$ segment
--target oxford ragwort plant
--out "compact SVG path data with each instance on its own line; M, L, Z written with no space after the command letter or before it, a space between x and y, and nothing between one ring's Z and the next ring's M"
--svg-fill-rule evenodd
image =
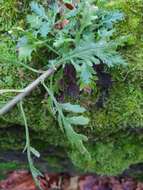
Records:
M64 69L66 65L71 64L75 69L77 74L78 82L81 92L84 88L88 87L92 88L94 82L95 84L95 79L96 73L93 66L99 64L104 64L110 67L126 63L117 50L123 43L125 38L123 37L117 38L113 37L115 30L114 24L123 19L123 14L118 11L111 11L103 10L94 5L91 1L82 1L75 5L68 1L61 3L54 2L44 6L34 1L30 2L31 14L27 15L26 21L27 23L21 33L17 43L17 48L19 60L24 66L37 73L37 70L30 67L29 64L32 60L34 63L34 57L38 56L42 57L44 61L40 63L41 69L55 68L59 67L58 71ZM58 122L61 129L66 135L73 148L74 147L82 154L86 155L89 160L90 156L83 142L89 140L86 136L76 132L73 127L75 125L88 125L89 119L82 114L87 110L79 105L74 105L70 102L65 103L58 102L54 93L54 83L56 83L58 79L57 78L49 84L43 81L41 83L47 92L49 96L47 101L53 116ZM39 156L35 149L31 147L30 143L26 143L26 147L30 162L31 163L31 159L30 152L37 156ZM27 131L27 126L26 117L22 105L21 108ZM59 80L62 76L63 71L59 73ZM33 163L31 167L33 171Z

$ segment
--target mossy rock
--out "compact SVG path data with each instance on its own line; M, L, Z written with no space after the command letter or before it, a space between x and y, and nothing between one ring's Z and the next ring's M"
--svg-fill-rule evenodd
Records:
M67 140L65 135L61 132L57 123L48 112L45 91L39 86L31 95L24 100L24 108L28 122L32 143L39 151L50 145L60 146L68 152L74 163L87 171L93 171L102 174L108 174L113 175L122 173L123 170L128 168L132 164L142 162L143 158L142 147L142 135L135 132L130 134L129 131L132 129L140 130L143 126L142 101L143 103L142 84L143 64L142 66L143 55L142 51L143 47L141 30L142 26L141 22L142 18L141 9L141 0L136 5L133 0L129 3L124 1L111 1L106 8L116 7L124 11L126 15L126 20L120 25L116 35L131 34L126 47L120 49L121 52L127 60L129 66L112 68L108 69L112 76L113 84L103 108L98 109L94 106L91 105L87 102L92 102L94 104L97 100L99 89L96 89L92 96L86 96L82 95L80 99L80 103L86 106L88 110L86 114L90 119L90 124L83 128L77 126L76 130L83 133L89 137L89 141L86 145L92 157L91 161L82 160L80 154L72 150ZM36 78L36 75L21 66L18 62L16 53L13 50L14 42L11 42L11 38L1 35L0 38L4 38L6 43L0 44L0 49L1 53L0 58L0 71L1 75L0 80L0 89L22 89L28 84ZM0 136L0 148L3 150L20 150L24 145L24 135L19 137L18 134L19 129L24 125L19 108L17 105L12 111L5 115L0 117L0 125L1 129ZM0 108L15 94L7 93L0 96ZM15 126L17 124L18 127L13 129L15 133L11 133L11 126ZM135 10L135 13L132 13L132 6ZM132 25L132 15L134 16L133 21Z
M142 141L143 135L142 135L131 133L124 131L120 131L116 134L110 136L112 137L105 138L101 140L103 141L96 140L92 143L88 144L88 149L91 154L92 158L92 160L88 161L84 159L84 157L80 158L82 159L77 159L81 156L79 154L74 152L74 151L70 153L70 155L73 161L76 165L85 169L85 171L89 171L96 172L99 174L104 175L117 175L121 174L124 170L128 169L129 166L134 164L141 163L143 159L142 146L143 145Z
M73 150L67 145L63 143L56 144L50 144L49 140L45 138L44 133L40 132L40 135L38 132L30 131L31 137L31 143L37 150L41 152L41 156L40 160L36 160L36 165L44 171L46 170L51 171L57 172L68 171L92 172L103 175L119 175L131 165L134 165L142 162L143 158L142 145L143 147L143 135L141 130L137 130L128 128L130 129L124 130L119 130L118 133L113 133L109 136L103 136L102 139L96 139L96 137L88 142L87 147L91 155L92 160L86 160L84 155L81 158L81 154L75 150ZM12 158L14 156L11 155L18 151L22 157L22 151L25 145L25 137L23 128L20 126L12 126L8 128L1 129L0 134L1 143L0 144L1 151L1 155L12 150L10 154ZM21 164L21 160L14 159L13 162L17 163L17 165ZM138 174L138 178L141 178L141 175ZM26 164L26 158L25 161L23 164ZM73 165L71 164L70 159L73 163ZM19 155L18 159L21 159ZM68 155L65 153L68 152Z

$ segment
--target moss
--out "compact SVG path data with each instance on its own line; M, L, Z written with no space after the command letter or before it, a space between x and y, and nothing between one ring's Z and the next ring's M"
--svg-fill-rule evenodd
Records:
M85 157L78 159L80 155L79 154L75 152L71 152L70 155L75 165L82 167L85 171L89 171L96 172L103 175L105 174L108 175L118 175L120 174L131 165L137 163L142 162L143 158L142 147L143 144L141 138L142 140L143 136L140 137L137 135L132 134L128 135L124 132L121 132L109 138L104 138L104 140L100 141L95 141L95 143L91 144L88 145L88 149L90 152L92 156L92 160L88 161L83 158Z
M113 10L117 9L122 11L124 14L125 19L124 20L122 24L122 27L120 24L119 31L125 34L126 34L130 35L135 45L136 43L141 35L142 35L142 21L143 15L142 11L143 7L142 0L125 0L127 1L121 0L117 0L119 1L113 0L108 0L110 1L106 1L106 2L103 6L103 4L101 5L110 10L113 9Z
M53 169L57 172L60 172L64 170L64 168L60 165L60 161L58 157L52 156L51 157L47 157L44 159L48 164L49 162L50 167L55 168Z
M36 131L30 129L30 134L31 144L40 151L41 149L41 152L46 149L48 149L48 146L51 145L67 148L68 147L68 143L66 143L66 141L60 130L56 130L53 128L50 129L52 130L40 131L42 130ZM7 150L23 150L23 149L25 145L25 133L24 128L23 126L15 125L9 125L9 127L4 126L4 128L1 127L0 134L0 148L2 151Z
M22 1L12 0L1 0L0 3L0 31L3 32L11 31L12 27L14 27L18 25L21 26L24 24L23 18L28 10L28 8L29 0Z
M136 178L135 179L140 181L143 182L143 176L142 171L137 171L130 173L130 177Z
M0 165L0 180L4 179L6 176L8 172L22 168L24 169L26 167L23 165L19 164L15 162L12 162L8 163L10 162L7 163L3 162L5 163L1 162Z
M110 95L108 101L105 106L105 108L98 111L92 115L92 119L91 122L94 127L95 127L95 130L103 132L103 129L105 133L115 131L120 127L124 128L128 126L139 127L143 127L143 117L141 109L141 105L143 100L142 92L141 89L136 87L132 85L128 85L121 82L115 85L114 85L110 93Z

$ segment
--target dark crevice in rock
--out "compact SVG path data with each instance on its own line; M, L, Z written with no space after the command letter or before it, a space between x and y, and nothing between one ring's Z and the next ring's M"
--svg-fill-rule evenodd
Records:
M111 74L107 73L105 70L105 64L97 64L99 65L94 65L93 67L96 72L96 74L98 78L97 82L96 82L100 92L99 96L96 102L96 106L98 109L103 108L106 101L109 95L109 90L112 86L113 83Z

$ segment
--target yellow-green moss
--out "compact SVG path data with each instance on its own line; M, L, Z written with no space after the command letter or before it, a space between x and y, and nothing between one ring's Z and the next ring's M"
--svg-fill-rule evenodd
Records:
M8 172L13 170L23 168L24 170L24 166L19 164L15 162L7 163L2 163L1 161L0 166L0 180L4 179Z
M75 165L84 169L84 171L89 171L96 172L103 175L105 174L108 175L118 175L120 174L131 165L134 164L142 162L143 158L143 154L142 150L143 142L142 143L143 136L139 136L138 134L127 134L126 131L122 131L124 132L119 132L113 136L106 138L102 139L102 142L98 141L95 141L95 142L88 145L88 149L92 156L92 160L88 161L83 158L85 157L80 157L79 153L74 152L70 152L70 156L72 159Z

